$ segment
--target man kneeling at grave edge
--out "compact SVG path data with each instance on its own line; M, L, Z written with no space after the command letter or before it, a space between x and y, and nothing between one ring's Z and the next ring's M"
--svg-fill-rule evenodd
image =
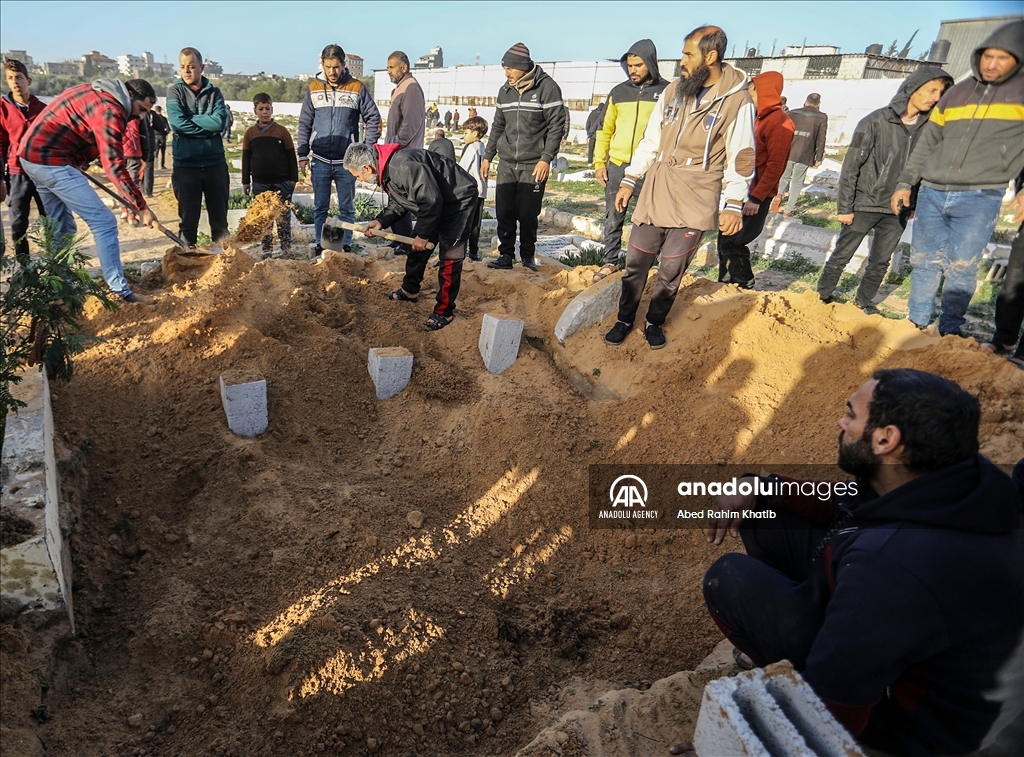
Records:
M364 234L374 230L390 227L409 210L415 214L414 240L406 261L406 271L402 286L387 295L390 300L410 302L417 301L427 263L431 255L428 242L437 247L440 258L436 307L426 323L428 330L436 331L449 324L454 317L455 303L461 283L461 273L466 250L466 241L475 209L478 192L475 180L453 161L442 155L422 149L400 149L398 144L370 145L359 143L348 146L344 158L344 166L357 180L377 183L389 194L389 203L364 229Z
M721 556L704 576L704 594L709 613L730 641L757 666L788 658L835 715L866 746L891 756L963 755L988 745L1024 708L1024 527L1019 493L1011 478L978 453L979 405L977 398L941 376L910 369L880 370L851 396L840 424L838 466L858 478L857 496L823 502L816 497L717 497L715 505L726 510L774 507L777 520L719 521L708 530L708 540L719 544L727 531L742 538L746 552Z

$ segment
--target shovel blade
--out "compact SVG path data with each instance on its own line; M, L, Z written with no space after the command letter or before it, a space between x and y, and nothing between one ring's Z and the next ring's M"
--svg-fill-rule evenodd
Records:
M320 246L325 250L340 252L344 251L343 245L344 237L346 230L340 226L338 221L329 216L326 220L321 233Z

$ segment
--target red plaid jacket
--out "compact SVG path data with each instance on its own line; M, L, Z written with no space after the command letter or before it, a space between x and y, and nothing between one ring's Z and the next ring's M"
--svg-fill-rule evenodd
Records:
M95 90L90 82L69 88L51 102L25 132L20 145L20 158L31 163L50 166L70 165L82 167L98 158L118 193L139 212L147 206L139 188L126 170L122 142L129 115L114 95Z
M0 156L6 166L10 175L17 175L23 173L17 161L18 153L17 149L24 131L45 108L45 104L34 95L29 96L27 112L22 111L13 99L13 95L9 93L0 98Z

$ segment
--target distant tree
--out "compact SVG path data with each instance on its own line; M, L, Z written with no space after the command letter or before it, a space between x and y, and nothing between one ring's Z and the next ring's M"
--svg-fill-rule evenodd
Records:
M360 78L360 80L368 90L373 98L375 95L375 77L371 75L369 76L365 76Z
M893 41L883 54L888 57L892 57L896 54L899 49L898 40L894 39Z

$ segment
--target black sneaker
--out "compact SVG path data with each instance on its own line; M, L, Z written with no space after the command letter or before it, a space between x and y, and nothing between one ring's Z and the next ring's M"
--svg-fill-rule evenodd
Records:
M834 297L832 296L825 297L819 295L822 304L832 304L834 301Z
M879 313L877 308L874 303L861 304L855 303L858 308L862 310L865 314L870 315L875 315Z
M526 259L522 259L521 262L523 266L533 271L538 271L540 267L535 258L530 258Z
M322 258L323 253L323 249L321 245L316 245L312 252L311 259L317 259Z
M507 255L500 255L497 259L488 262L487 267L495 269L511 270L513 267L513 260L511 256Z
M662 349L666 344L666 340L661 326L653 324L646 324L644 331L644 336L652 349Z
M343 247L343 251L347 253L351 253L352 251L352 247L348 245L344 245Z
M471 261L479 262L481 257L477 254L467 254L466 258Z
M606 334L605 339L606 343L614 345L619 345L623 343L626 337L633 327L633 324L629 324L619 321L617 321L611 330Z

